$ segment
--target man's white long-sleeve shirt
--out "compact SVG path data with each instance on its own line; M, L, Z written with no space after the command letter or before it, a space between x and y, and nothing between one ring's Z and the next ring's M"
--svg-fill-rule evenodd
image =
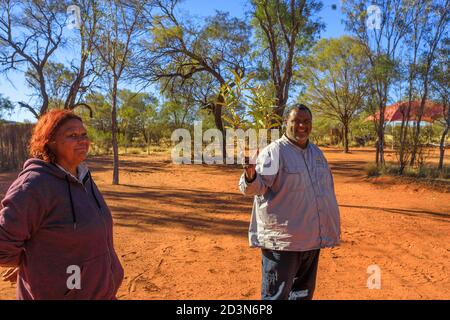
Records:
M321 150L309 141L305 150L292 143L285 135L284 136L264 148L256 160L256 179L249 184L245 179L245 174L241 176L239 187L242 193L246 195L254 196L252 215L249 231L249 238L250 246L275 250L298 251L305 251L327 247L333 247L340 244L340 221L339 210L335 195L333 179L329 166Z

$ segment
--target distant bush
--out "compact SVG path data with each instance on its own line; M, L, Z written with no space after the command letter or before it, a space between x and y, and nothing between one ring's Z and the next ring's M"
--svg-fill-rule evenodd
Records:
M441 179L447 180L450 179L450 166L444 166L442 172L438 170L437 166L425 165L414 167L406 167L403 172L403 176L407 177L432 180ZM373 177L383 175L398 176L400 171L400 167L398 165L390 163L386 163L384 167L379 167L374 163L368 163L365 168L365 172L368 177Z
M375 177L380 175L381 173L381 171L379 167L374 163L368 163L365 167L365 171L368 177Z
M418 178L433 179L450 179L450 167L445 165L441 173L436 167L427 165L425 165L417 168L409 168L411 167L406 168L404 175L410 177Z

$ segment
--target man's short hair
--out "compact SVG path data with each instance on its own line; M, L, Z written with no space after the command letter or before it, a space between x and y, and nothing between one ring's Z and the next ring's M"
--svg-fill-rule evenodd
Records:
M290 115L293 110L303 111L307 111L310 115L312 120L312 113L310 109L306 106L304 104L298 103L296 104L295 104L291 107L286 115L286 120Z

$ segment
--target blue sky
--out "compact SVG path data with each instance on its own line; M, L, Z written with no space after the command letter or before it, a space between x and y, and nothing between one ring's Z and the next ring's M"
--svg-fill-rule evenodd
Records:
M179 9L191 15L202 17L214 14L216 10L229 12L231 16L245 18L249 8L248 1L242 0L185 0ZM8 98L15 103L19 101L30 102L30 95L32 91L26 85L23 74L18 72L8 73L8 81L5 76L0 76L0 94ZM339 37L345 33L344 26L340 23L343 18L340 8L340 0L323 1L324 6L320 14L320 16L326 25L326 30L322 32L321 36L325 38L334 37ZM23 109L17 107L9 120L20 121L28 120L35 121L34 116L29 112ZM332 10L331 4L337 4L337 10Z

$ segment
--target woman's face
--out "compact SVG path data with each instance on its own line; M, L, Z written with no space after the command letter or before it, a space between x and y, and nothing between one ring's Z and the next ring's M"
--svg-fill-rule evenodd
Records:
M71 119L62 125L57 131L52 142L50 143L51 149L56 154L56 161L59 163L64 163L73 166L77 166L86 159L90 144L90 141L87 135L87 132L81 121L77 119Z

